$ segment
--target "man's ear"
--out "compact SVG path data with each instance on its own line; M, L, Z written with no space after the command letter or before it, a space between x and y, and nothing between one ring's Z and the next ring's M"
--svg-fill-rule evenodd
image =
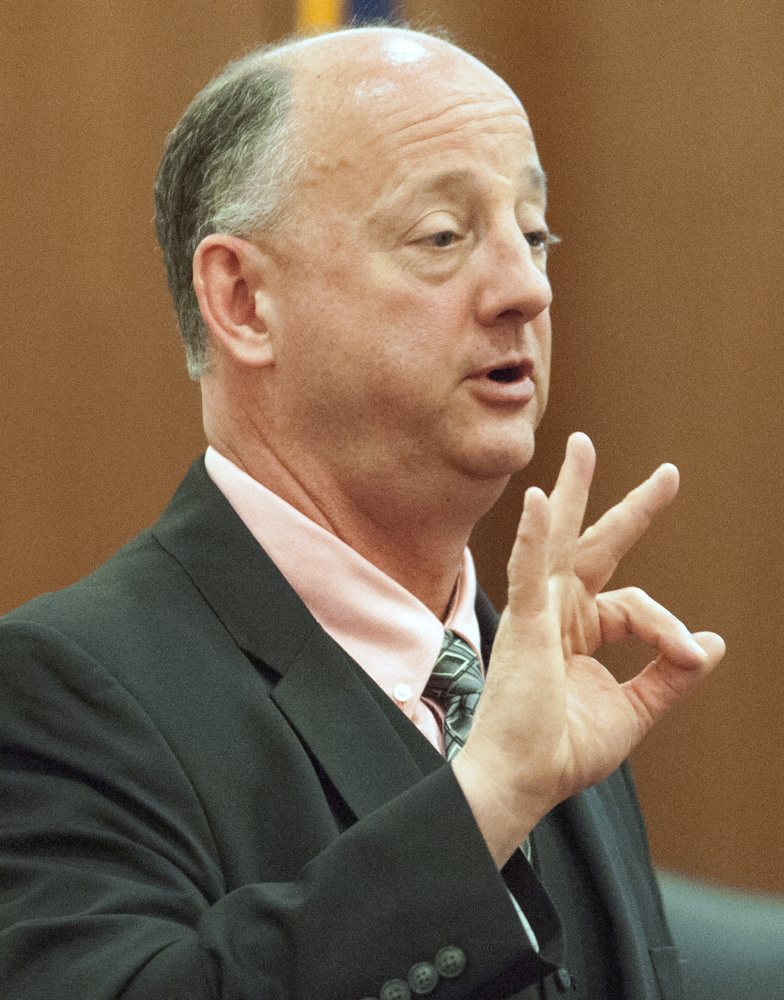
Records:
M225 234L212 234L201 241L195 253L193 263L193 277L194 287L204 320L214 336L237 361L252 366L261 367L273 364L275 359L268 323L269 318L268 297L264 279L267 259L261 248L246 240Z

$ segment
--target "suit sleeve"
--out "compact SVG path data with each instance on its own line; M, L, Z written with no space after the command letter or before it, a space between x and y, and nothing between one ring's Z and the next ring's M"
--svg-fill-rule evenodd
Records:
M455 978L442 978L431 995L436 1000L505 997L542 977L560 962L559 923L532 873L513 872L512 887L532 922L542 949L535 955L449 766L441 768L336 837L300 869L229 889L221 849L189 774L138 701L75 642L45 626L20 622L0 624L0 996L15 1000L273 1000L351 1000L378 996L385 981L406 978L414 963L433 960L441 948L454 945L466 955L465 969ZM297 837L297 830L282 830L280 836Z

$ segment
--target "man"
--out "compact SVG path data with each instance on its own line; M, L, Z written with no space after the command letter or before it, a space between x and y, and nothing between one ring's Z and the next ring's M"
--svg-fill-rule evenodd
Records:
M531 456L548 386L550 334L544 179L525 112L508 87L483 65L446 42L400 29L357 29L252 55L230 67L197 98L170 139L158 179L158 229L192 367L202 386L208 457L196 463L160 521L82 583L20 609L2 623L4 738L0 979L10 998L357 998L551 996L676 997L681 989L677 961L664 921L626 758L653 722L719 661L724 644L710 632L694 635L638 589L600 594L620 558L677 490L677 471L666 465L580 537L594 459L589 439L574 435L553 495L529 488L509 566L509 605L499 622L476 586L466 544L472 527ZM600 642L635 634L656 648L656 658L638 677L620 687L591 656ZM479 708L471 719L482 682L475 653L489 666ZM452 699L459 678L476 686Z

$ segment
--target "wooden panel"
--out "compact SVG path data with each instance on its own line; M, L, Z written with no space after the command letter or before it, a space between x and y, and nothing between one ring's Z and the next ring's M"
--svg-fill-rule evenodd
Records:
M3 242L0 281L3 344L0 467L0 612L42 591L61 587L88 572L158 515L192 458L203 450L198 389L188 381L153 225L152 188L165 137L197 90L231 57L293 29L293 16L272 3L240 2L218 8L206 2L170 2L164 6L145 0L130 5L108 2L32 4L4 16L0 47Z

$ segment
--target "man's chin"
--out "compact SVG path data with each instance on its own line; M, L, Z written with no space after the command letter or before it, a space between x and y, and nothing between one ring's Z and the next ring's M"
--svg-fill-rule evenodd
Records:
M473 450L464 454L460 463L461 470L470 478L483 482L497 481L503 487L511 476L525 468L533 458L534 450L533 434L530 440L504 444L496 442L491 446Z

